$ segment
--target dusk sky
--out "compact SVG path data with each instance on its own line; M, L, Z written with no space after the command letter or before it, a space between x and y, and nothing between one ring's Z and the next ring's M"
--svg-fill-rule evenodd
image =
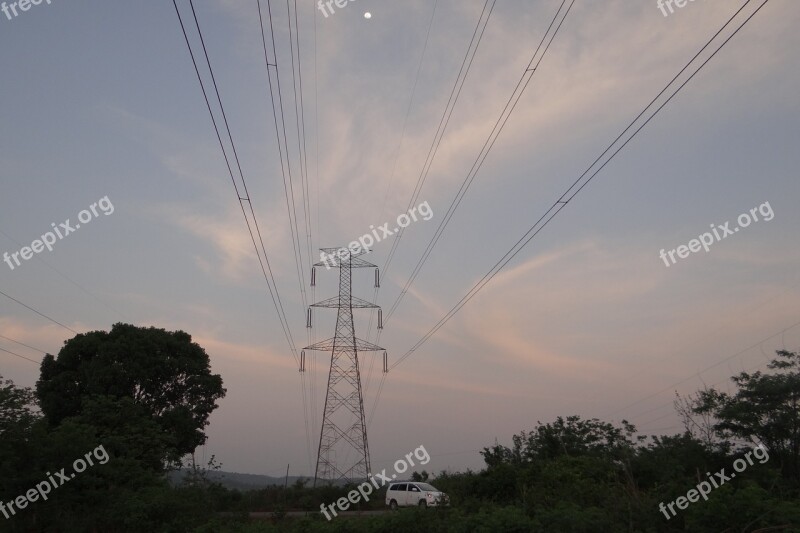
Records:
M422 444L433 457L426 470L481 468L479 450L561 415L629 421L644 435L682 432L671 401L708 385L731 391L730 375L761 368L778 349L800 349L800 208L800 58L800 4L792 0L770 0L535 238L441 329L387 374L380 395L382 353L360 354L373 470L380 470ZM0 294L0 348L38 362L80 331L108 330L117 322L185 331L209 353L213 372L221 374L227 394L211 417L202 454L215 455L227 471L275 475L313 475L330 353L309 354L305 418L300 375L274 308L172 2L45 1L0 17L0 68L4 88L0 104L0 254L12 255L97 202L95 217L41 252L0 263L0 291L62 324L63 328ZM655 0L576 0L426 263L377 340L368 310L355 310L357 335L386 347L391 366L424 336L512 247L744 3L748 4L694 64L693 72L763 1L697 0L662 11ZM343 246L406 212L484 5L482 0L350 0L326 17L312 0L298 1L299 44L312 248ZM256 0L196 0L194 6L266 249L297 349L333 335L335 310L315 310L313 332L306 329ZM386 317L479 155L562 1L497 0L415 206L427 202L432 215L407 226L377 296ZM287 3L271 0L272 14L308 303L337 295L338 271L317 267L313 295L305 234L305 207L299 162ZM39 365L0 350L0 374L21 386L35 386ZM177 2L217 118L218 108L189 3ZM364 300L374 297L373 273L355 270L353 292ZM376 242L365 259L384 268L394 236ZM702 248L690 242L729 224L731 232Z

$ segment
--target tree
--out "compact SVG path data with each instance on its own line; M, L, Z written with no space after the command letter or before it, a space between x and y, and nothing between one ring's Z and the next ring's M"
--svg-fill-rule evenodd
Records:
M415 471L413 472L411 477L412 481L420 482L424 482L428 481L429 477L429 473L427 471L423 470L423 471L419 473Z
M190 453L207 439L203 431L210 414L217 406L216 401L225 395L221 377L210 372L209 358L204 349L192 341L190 335L182 331L169 332L163 329L139 327L118 323L109 332L97 331L81 334L66 342L56 358L49 354L43 359L40 379L35 388L44 417L55 428L68 418L80 415L92 405L129 401L133 403L125 408L132 412L139 411L155 423L162 433L171 439L164 449L161 459L165 465L177 463L182 456Z
M28 488L32 482L36 479L31 470L31 463L36 459L37 449L34 443L39 418L35 412L36 408L33 392L28 388L19 388L10 380L4 380L0 375L0 502L7 502L18 495L22 487ZM0 516L0 521L6 521L5 516Z
M711 411L697 412L694 407L702 403L702 394L710 390L706 387L704 391L697 392L686 396L681 396L676 390L675 394L676 398L673 402L674 407L683 424L686 434L699 440L706 447L710 450L715 449L727 450L728 446L728 441L720 439L718 433L715 428L716 421Z
M623 419L622 428L618 428L609 423L603 422L597 419L583 420L578 416L574 415L566 418L559 417L552 423L542 424L540 421L533 432L522 432L513 436L513 450L502 451L496 446L492 449L485 448L482 453L486 459L492 456L495 460L506 457L510 457L519 462L527 462L538 459L551 459L564 455L568 456L595 455L627 456L633 446L632 437L636 428Z
M28 388L19 388L10 380L4 380L0 375L0 438L4 438L7 432L22 428L29 427L37 417L34 412L35 406L35 399L32 391Z
M695 403L694 412L700 414L711 414L718 422L713 426L722 439L735 438L752 443L760 441L768 448L771 457L779 459L783 477L800 480L800 356L798 352L776 351L778 357L767 364L768 368L778 372L768 374L743 372L731 378L738 388L737 394L731 395L712 389L701 391Z

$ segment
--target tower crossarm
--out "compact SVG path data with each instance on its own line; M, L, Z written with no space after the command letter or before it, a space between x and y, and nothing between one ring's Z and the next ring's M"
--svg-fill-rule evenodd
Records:
M359 257L351 256L350 265L348 265L337 256L333 255L329 257L329 262L321 261L313 264L314 267L319 267L326 266L330 268L340 268L343 264L352 268L377 268L377 266L364 260Z
M326 351L328 352L333 350L335 338L330 338L303 348L303 350ZM356 348L358 352L369 351L383 351L386 349L359 338L356 338Z
M348 248L320 248L321 252L321 261L313 264L314 267L318 267L325 266L329 268L339 268L343 266L350 268L377 268L377 266L360 258L365 255L371 251L361 248L357 253L352 253ZM347 250L341 253L346 257L343 258L339 256L339 250Z
M381 307L372 303L357 297L353 296L350 297L350 302L342 302L339 296L320 301L311 305L311 307L330 308L348 307L357 308L372 308L376 309Z

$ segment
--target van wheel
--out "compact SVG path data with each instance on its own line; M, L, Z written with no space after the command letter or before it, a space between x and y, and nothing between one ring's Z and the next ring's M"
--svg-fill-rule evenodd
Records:
M398 509L398 505L395 499L391 500L389 505L391 510L395 511Z
M427 504L425 500L420 500L419 505L420 508L427 508Z

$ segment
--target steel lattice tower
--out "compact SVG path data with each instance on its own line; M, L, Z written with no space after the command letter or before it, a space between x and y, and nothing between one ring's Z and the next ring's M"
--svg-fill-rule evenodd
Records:
M331 351L331 359L319 445L314 485L318 479L328 482L341 479L352 481L366 479L371 472L358 356L359 352L385 350L378 346L356 337L352 308L378 308L378 329L382 328L382 315L380 307L352 295L352 268L375 268L375 287L379 286L378 267L359 258L365 251L340 258L337 254L337 248L320 248L328 257L327 262L316 263L312 269L311 285L315 285L315 267L324 266L339 268L339 296L312 304L311 307L338 308L334 337L306 347L302 350ZM301 371L305 371L305 351L301 355ZM307 326L311 327L311 311L309 307ZM384 351L384 373L386 370L386 355Z

